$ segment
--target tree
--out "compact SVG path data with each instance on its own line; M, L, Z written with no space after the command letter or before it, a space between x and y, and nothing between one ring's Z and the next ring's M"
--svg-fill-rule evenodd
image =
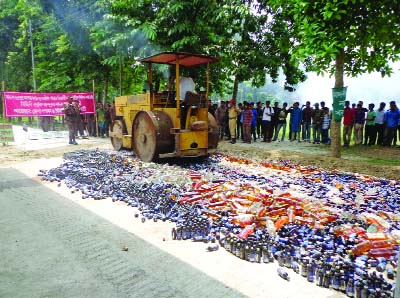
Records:
M335 89L344 87L344 74L353 77L366 72L378 71L384 76L393 73L388 62L399 61L400 47L400 7L397 1L385 0L378 1L374 0L342 0L334 1L312 0L273 0L267 1L274 9L274 13L282 14L290 31L290 35L295 41L292 48L294 57L303 61L307 71L315 71L319 73L327 72L335 76ZM332 121L331 133L332 137L332 156L341 157L341 127L340 122Z
M289 89L299 82L304 80L305 76L298 68L294 61L290 59L289 47L290 41L283 23L270 20L269 7L261 7L256 0L196 0L192 1L174 0L134 0L115 0L113 4L113 13L126 18L130 22L141 29L150 40L164 50L203 53L222 57L217 69L213 69L211 81L213 82L211 87L213 92L224 93L228 82L233 78L232 95L236 100L239 83L248 80L255 86L262 86L265 82L266 74L270 75L273 79L277 79L279 68L283 67L287 80L285 86ZM200 75L196 80L202 82L205 78Z

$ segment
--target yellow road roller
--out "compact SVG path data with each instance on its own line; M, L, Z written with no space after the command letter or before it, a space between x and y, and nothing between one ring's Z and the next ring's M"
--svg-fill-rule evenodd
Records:
M163 158L174 157L180 158L189 157L205 157L216 151L219 139L217 123L212 115L208 111L209 76L210 64L219 61L219 58L204 55L179 52L164 52L137 60L148 65L148 75L149 91L142 94L115 97L116 119L111 126L110 137L114 149L119 150L123 148L134 150L138 158L146 162L155 161ZM175 66L175 78L171 80L170 90L155 92L153 88L153 73L152 64L166 64ZM193 79L186 77L180 76L182 67L195 67L206 64L206 87L204 92L195 92Z

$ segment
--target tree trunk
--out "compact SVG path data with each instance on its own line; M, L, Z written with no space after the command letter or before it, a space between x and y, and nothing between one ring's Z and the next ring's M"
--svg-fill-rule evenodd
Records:
M237 97L239 82L238 76L235 76L234 84L233 89L232 99L236 102L237 101Z
M108 88L109 78L108 74L107 74L104 79L104 93L103 104L104 106L107 101L108 93Z
M337 122L334 120L334 116L332 114L331 129L331 144L332 156L336 158L340 158L341 156L341 122ZM335 88L340 88L344 87L344 52L342 51L336 58L335 81Z
M122 64L123 65L122 57L120 56L119 62L120 62L119 68L120 66L119 73L119 95L122 96L122 86L123 74L122 70L123 70Z

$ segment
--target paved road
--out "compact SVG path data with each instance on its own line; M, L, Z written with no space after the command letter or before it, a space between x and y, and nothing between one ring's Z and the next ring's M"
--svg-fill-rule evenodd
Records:
M37 183L16 170L2 168L0 172L0 298L69 297L142 297L244 297L241 294L135 236L119 228ZM120 249L126 244L130 250L125 252Z

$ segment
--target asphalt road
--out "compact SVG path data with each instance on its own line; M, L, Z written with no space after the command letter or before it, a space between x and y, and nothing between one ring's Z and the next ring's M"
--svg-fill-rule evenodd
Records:
M244 295L226 286L200 271L181 261L132 234L113 225L104 219L79 206L11 168L0 168L0 298L89 297L202 297L243 297ZM128 251L122 249L126 244Z

